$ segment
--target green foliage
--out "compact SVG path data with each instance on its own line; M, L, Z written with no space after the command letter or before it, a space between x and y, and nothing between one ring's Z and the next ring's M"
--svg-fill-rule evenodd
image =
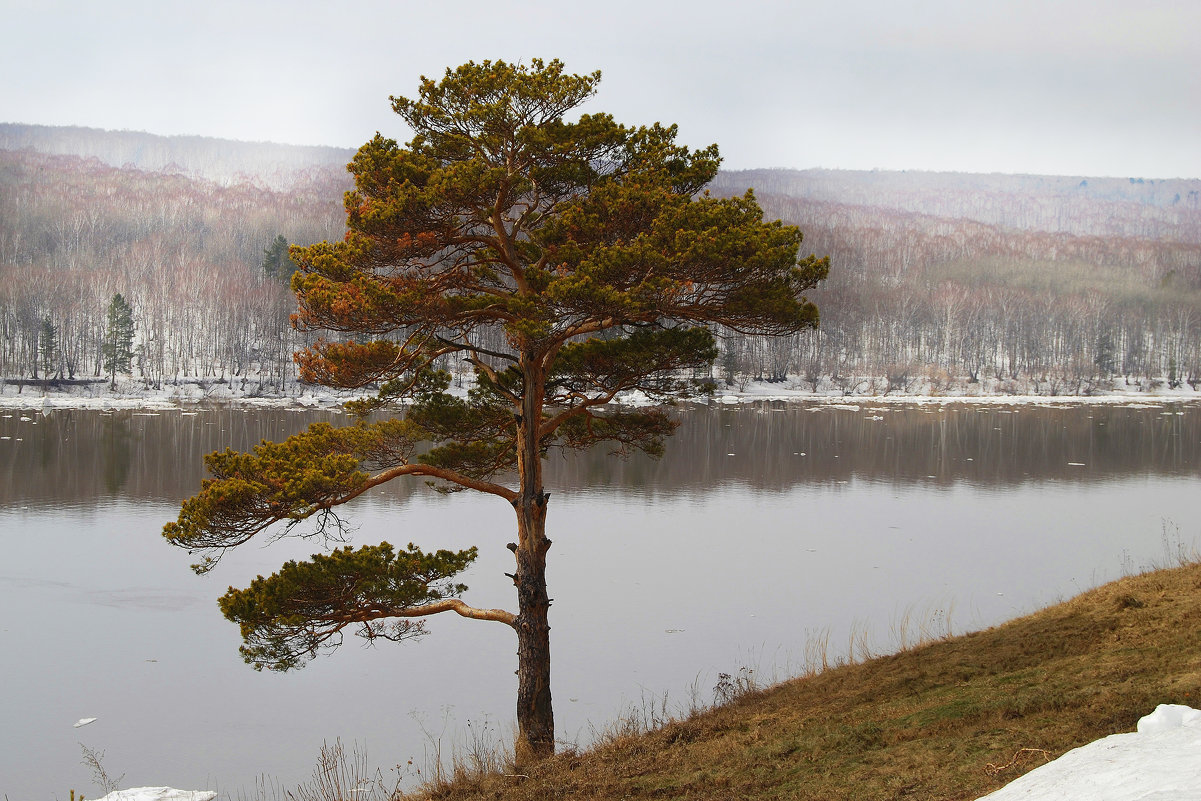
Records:
M289 253L289 244L286 238L281 234L276 236L271 245L263 251L264 255L259 265L264 274L270 278L286 283L290 282L292 276L299 267L292 259Z
M322 342L300 357L302 374L309 380L349 388L380 384L378 402L357 404L360 413L407 396L417 400L410 411L439 443L425 460L480 479L516 466L516 424L526 398L547 409L539 447L584 445L607 437L624 447L661 446L634 418L611 416L607 404L623 392L640 391L660 402L694 391L688 374L706 372L716 355L709 324L757 334L789 334L817 324L817 309L801 295L827 275L828 261L812 256L796 261L801 236L795 227L765 222L752 193L725 199L700 193L720 164L715 145L694 152L675 143L675 126L625 127L603 113L566 121L563 114L593 94L599 75L565 76L561 63L535 60L528 67L497 62L471 63L447 72L441 81L423 79L418 99L393 98L394 108L417 134L406 147L379 134L361 148L350 166L357 188L346 196L349 232L345 241L295 249L303 268L292 280L301 302L300 326L351 333L351 342ZM478 391L467 399L437 398L413 382L438 356L459 352L477 365ZM510 346L497 352L482 344L499 340Z
M57 364L58 336L58 329L53 324L49 316L44 316L39 330L38 349L44 375L49 377Z
M422 428L433 442L455 441L465 444L476 444L493 440L502 440L511 448L515 426L511 404L494 390L494 385L485 377L478 385L470 390L466 398L455 397L445 392L445 387L431 387L421 392L407 409L406 418ZM448 384L450 375L442 373L439 378Z
M1111 331L1105 330L1099 334L1097 342L1094 363L1102 377L1109 377L1117 371L1117 355Z
M358 623L358 634L368 639L379 637L396 641L415 638L425 633L424 621L404 619L389 625L374 622L380 619L419 613L423 605L459 596L467 587L450 581L476 558L476 548L455 552L441 550L427 555L410 543L407 549L398 553L387 543L355 549L346 546L327 555L315 554L309 562L290 561L269 578L257 577L245 591L231 588L218 602L224 617L239 625L244 643L239 649L245 661L256 669L287 670L301 667L322 649L332 650L342 643L342 629Z
M368 485L367 469L384 469L407 465L424 433L410 421L393 419L370 424L364 422L338 429L327 423L314 423L308 430L279 443L264 441L247 454L227 450L207 455L205 462L213 478L203 481L201 492L183 503L178 520L165 525L163 534L169 542L205 556L194 568L199 573L210 571L226 548L237 546L276 523L284 523L289 527L318 514L318 530L323 533L340 522L330 509L360 494Z
M346 197L349 231L346 241L296 249L305 270L293 281L302 301L302 326L375 335L405 330L408 344L428 344L437 333L448 330L468 334L493 326L511 341L551 350L580 333L673 321L676 325L717 323L757 333L790 333L816 324L817 310L799 296L827 274L825 259L795 260L801 237L795 227L765 222L752 194L733 198L693 197L717 172L716 146L694 152L675 144L675 127L626 128L601 113L565 123L561 114L590 95L599 76L564 76L561 63L534 61L529 68L489 62L449 70L442 82L423 81L420 99L393 98L394 107L417 133L407 148L378 135L360 149L350 167L358 187ZM304 366L318 377L337 375L341 385L362 385L379 379L382 357L368 355L378 342L318 349ZM430 348L386 346L392 370L398 374L429 359Z
M685 376L689 371L706 368L715 360L718 351L712 334L706 327L662 329L635 329L629 336L613 339L594 338L565 345L554 361L548 386L553 399L566 401L573 394L587 392L590 387L605 386L611 392L640 391L657 400L686 396L694 389L693 381Z
M633 449L657 458L663 455L664 440L674 432L680 423L671 419L664 410L657 408L632 410L615 410L603 415L577 416L567 419L558 431L559 438L557 443L563 447L582 450L604 442L614 443L613 455L628 456Z
M486 61L448 70L440 82L423 78L417 99L392 97L393 107L415 135L406 146L378 134L360 148L349 166L356 188L345 196L348 232L343 240L290 249L300 268L290 279L299 303L296 326L330 336L297 356L301 378L338 388L375 390L375 398L347 405L360 418L405 401L405 418L338 429L319 425L278 445L264 442L250 454L220 453L207 458L212 477L163 531L169 541L205 554L198 571L208 570L221 553L280 522L286 528L314 516L323 532L335 507L402 474L423 478L442 490L472 489L503 497L517 513L518 540L513 545L519 613L478 609L448 599L464 589L448 581L476 552L392 555L389 545L312 557L222 598L222 611L242 626L244 657L255 666L287 671L340 637L343 626L361 622L363 636L405 639L425 630L407 621L420 610L447 611L513 625L519 641L519 735L538 755L553 751L547 612L544 459L551 447L585 448L608 441L621 454L637 449L658 456L675 426L665 405L698 389L693 378L708 371L718 352L710 325L758 335L790 334L816 325L817 310L802 294L827 275L827 259L796 259L802 236L795 227L765 221L753 194L721 199L703 192L721 162L715 145L693 151L677 143L675 126L625 127L602 113L565 117L594 93L600 74L567 75L561 62L532 60L528 66ZM470 362L477 380L465 397L450 394L448 375L437 367L450 357ZM662 406L627 411L612 404L624 392L639 392ZM375 620L400 618L391 630Z
M104 342L102 349L105 369L115 386L115 376L117 372L128 373L131 368L133 353L133 341L135 328L132 308L121 294L115 294L108 305L106 313Z

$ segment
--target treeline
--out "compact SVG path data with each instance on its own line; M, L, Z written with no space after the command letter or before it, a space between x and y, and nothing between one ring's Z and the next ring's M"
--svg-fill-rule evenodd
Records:
M98 160L21 151L0 151L0 377L96 378L104 373L105 311L118 293L132 306L135 325L133 374L151 387L187 376L221 378L254 376L261 383L278 388L294 376L290 355L300 344L287 322L295 302L285 283L267 276L260 267L265 253L280 234L295 243L342 237L344 228L341 195L348 181L342 176L310 182L283 192L242 184L226 186L167 173L106 166ZM46 349L48 334L55 347Z
M751 183L767 214L797 224L805 234L804 251L832 256L831 278L811 294L822 312L818 331L784 340L746 338L724 332L716 376L731 382L786 379L818 390L848 393L962 392L981 382L998 392L1082 393L1104 389L1115 381L1201 386L1201 181L942 174L772 170L720 174L712 191L739 194ZM205 140L189 150L186 139L53 128L39 146L34 126L0 126L0 132L45 149L69 147L121 159L137 143L143 164L181 158L212 177L243 175L243 182L201 179L174 168L157 171L109 165L97 158L0 149L0 378L83 378L104 376L105 311L118 293L130 304L135 322L131 373L149 387L186 378L239 380L263 391L278 391L296 377L290 354L306 343L287 323L295 302L287 288L280 241L304 244L343 236L342 192L351 185L344 169L330 166L331 148L306 169L302 149L282 148L295 168L285 188L266 188L279 163L259 145Z
M822 312L819 330L785 342L729 337L723 361L723 376L729 380L799 378L815 389L874 394L893 391L962 392L979 381L989 381L991 391L1073 395L1104 390L1115 380L1146 385L1161 381L1174 386L1201 384L1201 244L1172 239L1010 228L962 217L954 219L882 207L831 202L756 191L767 214L798 224L805 234L804 250L832 256L831 278L811 294ZM1123 215L1117 217L1111 200L1098 200L1100 211L1080 214L1104 228L1136 227L1145 207L1122 200ZM1201 213L1180 214L1183 226Z

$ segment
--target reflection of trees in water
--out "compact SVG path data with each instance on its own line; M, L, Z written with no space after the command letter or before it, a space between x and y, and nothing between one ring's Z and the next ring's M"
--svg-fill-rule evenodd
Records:
M732 481L760 489L780 490L799 484L821 484L856 479L882 482L1002 485L1041 480L1094 480L1138 474L1186 475L1201 472L1201 407L1176 406L1139 409L1127 407L1004 407L957 404L942 406L860 406L857 410L767 402L739 407L702 407L682 413L682 423L660 463L644 459L606 460L596 453L569 460L552 474L568 487L612 485L653 491L692 490Z
M11 418L0 417L0 435L12 437L0 444L0 469L5 477L0 483L0 505L18 502L87 503L113 494L176 503L197 491L205 475L203 456L223 448L248 449L263 439L280 439L315 422L341 416L326 412L215 408L183 413L176 409L159 412L128 411L57 410L46 413L14 412ZM22 416L34 418L26 422L19 421Z
M105 417L102 427L101 459L103 466L102 474L105 488L109 494L117 495L126 482L131 468L133 436L130 431L130 421L128 415L114 415Z
M623 487L651 493L695 492L727 481L767 490L782 490L795 485L857 480L906 483L1001 485L1042 480L1094 480L1140 474L1195 475L1201 472L1201 408L1195 405L1146 408L1115 407L888 406L861 404L857 410L767 402L745 406L681 408L681 424L661 460L611 457L604 448L587 454L551 453L547 471L548 487L561 492L584 488ZM263 439L280 439L316 421L341 418L330 412L215 408L192 413L64 410L44 415L20 411L0 420L0 455L0 505L18 502L84 503L115 494L174 503L196 492L204 475L203 455L222 448L248 449ZM426 489L418 482L393 482L373 497L400 501Z

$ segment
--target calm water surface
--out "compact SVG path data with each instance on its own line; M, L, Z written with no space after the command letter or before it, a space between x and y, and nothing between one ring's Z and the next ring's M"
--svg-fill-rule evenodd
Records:
M1201 468L1201 408L1195 405L1045 408L966 405L840 408L768 404L688 409L663 461L617 460L601 452L550 459L550 563L556 715L561 738L582 743L626 706L667 693L669 706L709 700L718 674L749 667L765 678L799 669L823 638L837 658L866 630L878 651L894 650L903 630L961 631L988 626L1198 546L1197 481ZM0 791L12 799L63 799L70 789L99 795L81 758L81 745L104 753L104 766L126 786L165 784L251 794L263 774L290 786L308 778L323 741L357 742L382 769L423 758L430 736L442 735L444 751L471 726L509 735L516 684L514 636L502 625L443 615L430 620L431 634L421 642L365 648L353 638L338 652L292 674L256 673L239 660L237 628L220 617L215 598L322 546L314 540L243 546L205 578L192 574L187 553L166 545L158 532L200 484L203 453L284 436L332 413L221 408L162 412L0 411ZM386 487L351 507L356 543L414 542L426 548L480 546L481 556L465 578L470 604L511 607L512 512L502 500L463 493L446 499L413 482Z

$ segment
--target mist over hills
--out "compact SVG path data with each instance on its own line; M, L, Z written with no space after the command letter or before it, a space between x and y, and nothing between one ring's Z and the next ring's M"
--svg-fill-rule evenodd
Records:
M95 158L112 167L132 167L143 171L176 173L224 184L249 183L276 189L284 189L317 173L331 171L342 173L355 150L343 148L289 145L261 142L245 142L197 136L164 136L132 131L114 131L72 126L52 126L0 123L0 150L31 150L42 153Z
M787 380L827 392L867 394L907 391L1086 393L1104 390L1116 380L1153 389L1156 382L1201 388L1201 180L829 170L721 171L709 189L716 194L740 194L752 186L767 216L798 225L805 234L804 251L832 257L831 277L810 294L823 315L820 330L779 341L724 333L717 372L727 381ZM0 373L0 377L99 375L104 305L118 291L132 302L138 318L137 378L153 385L187 376L252 379L280 390L296 376L289 355L306 341L286 324L293 300L286 285L263 274L263 255L279 235L294 244L337 239L344 233L343 192L353 184L345 169L351 150L2 123L0 130Z
M1098 236L1146 237L1201 244L1201 179L1164 179L898 171L756 169L720 172L710 189L719 194L740 194L752 187L760 196L773 195L817 202L880 208L953 219L967 219L1008 228ZM133 131L112 131L82 127L0 123L0 150L24 150L97 159L108 166L184 175L227 185L243 183L279 190L319 176L325 180L345 174L344 167L354 155L354 149L239 141L197 136L165 136Z
M723 194L741 192L753 187L759 195L776 195L818 202L873 207L953 219L966 219L1013 229L1071 233L1077 235L1164 238L1201 244L1201 180L923 172L918 171L782 170L722 171L712 187Z

